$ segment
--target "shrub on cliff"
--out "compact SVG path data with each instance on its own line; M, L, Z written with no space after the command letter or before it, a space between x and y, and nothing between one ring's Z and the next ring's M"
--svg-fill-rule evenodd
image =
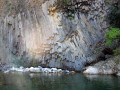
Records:
M106 32L106 41L105 45L107 46L111 46L115 48L115 50L113 50L113 51L115 55L120 54L120 44L119 46L120 42L120 0L115 0L117 1L111 0L106 0L107 4L108 2L109 7L109 11L107 15L107 19L109 23L109 24L112 25L110 26L115 28L110 28L110 30Z
M71 1L69 0L60 0L67 3Z
M111 26L110 31L107 31L106 36L106 45L110 45L117 44L120 40L120 28L112 28Z
M116 45L120 43L120 28L112 28L111 26L110 31L107 31L106 36L106 41L105 45L107 46L111 45L110 46ZM114 54L115 55L116 55L120 54L120 45L117 46L119 47L115 47L118 49L113 50Z

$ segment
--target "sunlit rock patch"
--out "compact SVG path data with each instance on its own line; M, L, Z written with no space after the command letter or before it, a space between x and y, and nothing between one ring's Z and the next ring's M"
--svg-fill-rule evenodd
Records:
M95 67L90 66L88 67L87 67L85 71L82 73L89 74L98 74L98 69Z
M114 74L115 73L114 70L110 69L103 69L98 67L91 66L87 67L87 69L82 73L87 74Z
M116 74L118 75L119 76L120 76L120 72Z

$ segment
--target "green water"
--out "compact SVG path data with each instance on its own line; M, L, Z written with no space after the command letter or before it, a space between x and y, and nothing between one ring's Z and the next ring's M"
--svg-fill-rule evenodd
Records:
M96 75L84 75L79 73L75 74L33 74L27 73L13 72L5 74L1 72L0 73L0 90L120 90L120 77L110 76L106 76L100 75L102 76Z

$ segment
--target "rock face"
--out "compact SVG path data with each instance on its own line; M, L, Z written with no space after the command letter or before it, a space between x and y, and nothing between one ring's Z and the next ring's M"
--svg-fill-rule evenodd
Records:
M9 9L10 10L15 8L15 10L9 12L8 13L4 13L5 15L1 17L0 22L0 58L1 62L5 62L12 63L17 65L21 64L25 66L30 64L31 65L36 64L47 67L65 68L72 69L79 71L83 68L85 64L93 61L96 59L97 53L95 53L95 50L98 44L101 44L104 39L105 30L109 27L108 26L104 18L106 14L106 8L104 2L104 0L77 0L77 1L82 3L83 2L83 5L79 7L81 11L77 12L74 12L74 18L65 17L67 16L62 12L60 12L56 10L53 9L57 8L54 6L57 0L16 0L18 5L15 4L15 0L13 3L12 0L11 1L11 5L17 5ZM90 5L86 6L84 2L90 2ZM34 2L36 1L36 6L34 6ZM30 2L33 2L32 6Z
M85 71L82 73L89 74L115 74L119 76L120 76L120 55L109 59L105 61L98 62L98 63L92 66L87 67Z

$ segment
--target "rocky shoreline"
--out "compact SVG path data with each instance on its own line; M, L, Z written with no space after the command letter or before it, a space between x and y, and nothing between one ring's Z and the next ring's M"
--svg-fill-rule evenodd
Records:
M120 76L120 55L116 56L112 58L108 59L104 61L101 61L91 66L86 67L84 71L82 72L85 74L100 74L111 75L115 75Z
M37 73L76 73L73 71L65 70L54 68L44 68L40 66L36 67L25 68L21 66L22 67L16 68L18 67L12 67L5 70L1 70L5 73L14 72L24 72Z
M116 56L115 56L111 58L107 59L104 61L100 61L93 65L91 65L87 67L85 67L83 71L81 72L85 74L96 75L113 75L120 76L120 55ZM2 65L2 67L0 67L0 71L6 72L5 73L13 71L11 72L23 72L38 73L75 73L75 71L64 70L55 68L44 68L40 66L36 67L25 68L21 66L20 68L19 66L19 68L8 65Z

